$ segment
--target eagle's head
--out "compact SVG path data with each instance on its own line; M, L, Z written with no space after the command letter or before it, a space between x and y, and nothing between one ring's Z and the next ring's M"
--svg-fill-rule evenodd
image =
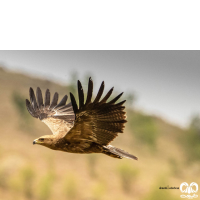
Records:
M42 136L38 138L33 141L33 144L37 144L45 146L49 148L54 149L55 147L56 141L57 141L55 136L53 135L46 135Z

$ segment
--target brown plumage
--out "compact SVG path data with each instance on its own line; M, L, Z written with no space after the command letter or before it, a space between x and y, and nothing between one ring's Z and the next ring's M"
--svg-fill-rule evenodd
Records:
M93 83L91 77L89 80L87 97L84 104L84 94L81 83L78 81L79 108L76 102L74 95L70 93L71 103L66 105L67 95L65 95L58 105L58 93L55 93L50 104L50 93L48 89L46 90L44 104L41 90L37 87L36 94L36 98L32 87L29 92L30 97L30 101L26 99L26 105L29 112L32 116L39 119L49 127L53 133L53 135L46 135L34 140L33 144L39 144L55 150L65 151L72 153L103 153L112 157L118 158L122 158L124 157L137 160L138 158L120 149L108 144L118 136L118 133L123 133L124 125L126 122L126 114L124 111L125 107L123 105L125 101L116 104L116 101L121 97L122 93L109 102L106 102L112 93L113 89L112 87L102 100L100 100L104 89L104 81L101 85L97 95L92 103Z

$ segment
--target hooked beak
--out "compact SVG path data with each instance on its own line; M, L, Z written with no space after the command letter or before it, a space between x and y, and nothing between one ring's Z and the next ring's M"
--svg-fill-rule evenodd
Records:
M33 145L36 144L38 144L38 139L36 139L33 141Z

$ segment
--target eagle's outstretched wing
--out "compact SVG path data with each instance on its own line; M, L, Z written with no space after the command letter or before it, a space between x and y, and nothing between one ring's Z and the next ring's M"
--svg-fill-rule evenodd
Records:
M126 121L126 113L123 111L125 107L121 105L126 101L115 104L116 101L120 98L123 93L120 94L112 100L106 104L106 102L112 93L113 89L112 87L110 90L100 102L100 99L103 93L104 87L104 81L101 85L98 93L94 101L92 102L93 83L91 77L89 80L87 98L84 104L84 93L80 81L78 81L79 109L74 96L70 93L71 100L73 108L75 114L75 118L74 127L66 134L65 139L71 142L85 141L86 142L94 142L102 145L106 145L112 141L116 136L117 138L118 133L122 133L124 128L124 124Z
M57 104L58 100L58 93L56 92L53 97L52 102L50 102L50 92L48 88L46 91L44 105L43 103L43 99L41 89L38 87L36 91L36 98L32 88L30 88L29 93L30 97L30 101L26 99L26 105L29 112L33 117L38 118L42 121L50 128L54 135L60 132L68 132L69 130L73 125L74 119L75 121L75 116L71 103L70 103L66 105L66 102L68 97L66 94L62 99L59 104Z

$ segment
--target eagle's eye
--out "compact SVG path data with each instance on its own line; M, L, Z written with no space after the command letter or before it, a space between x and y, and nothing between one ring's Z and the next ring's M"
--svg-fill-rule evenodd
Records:
M43 141L44 141L44 138L41 138L38 140Z

